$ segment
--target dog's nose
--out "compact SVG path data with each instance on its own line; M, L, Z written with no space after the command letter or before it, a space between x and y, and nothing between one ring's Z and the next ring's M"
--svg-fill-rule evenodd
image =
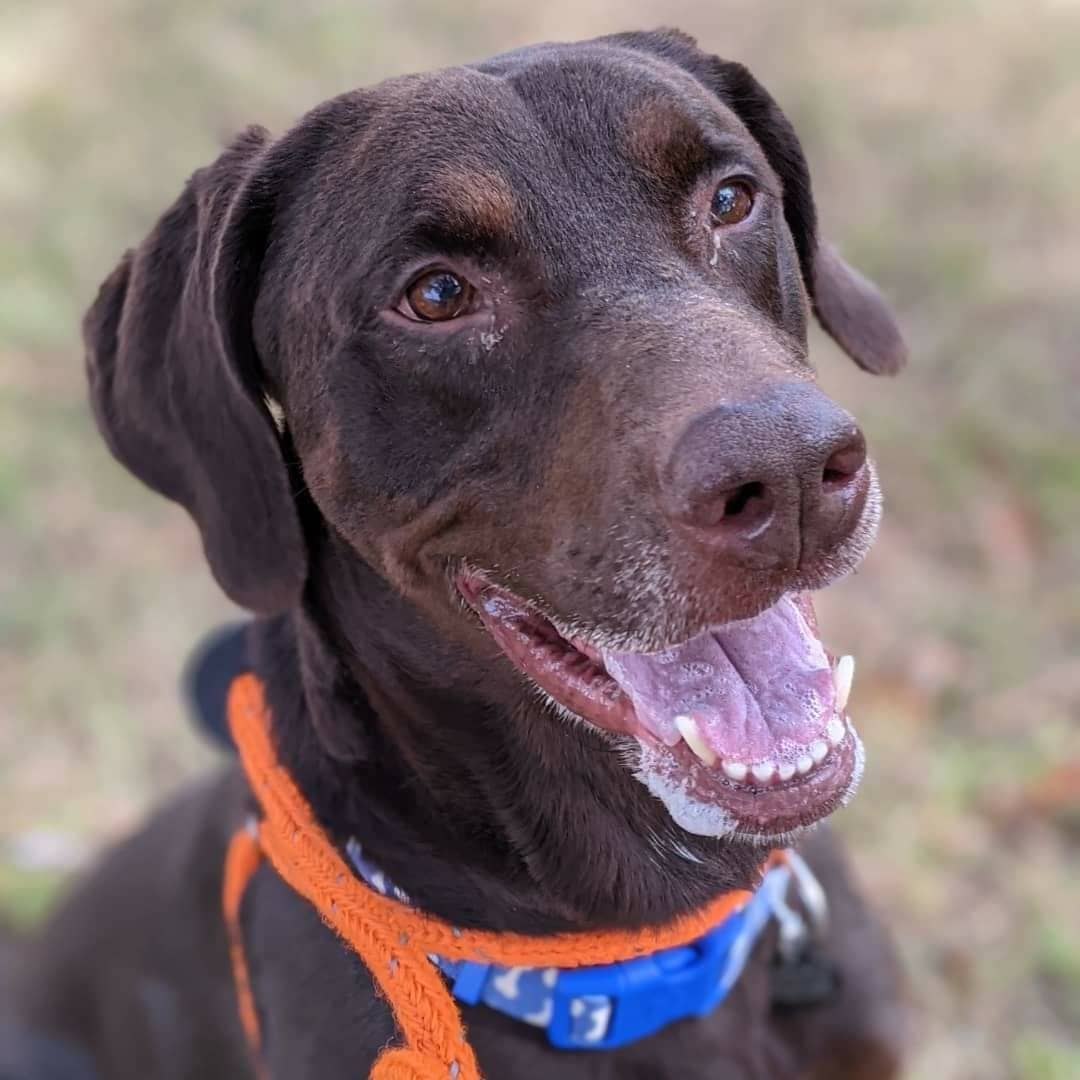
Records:
M680 435L660 475L665 509L674 524L716 550L717 554L748 568L791 568L842 543L859 518L868 487L865 438L853 418L811 384L782 384L758 400L720 405L694 418Z

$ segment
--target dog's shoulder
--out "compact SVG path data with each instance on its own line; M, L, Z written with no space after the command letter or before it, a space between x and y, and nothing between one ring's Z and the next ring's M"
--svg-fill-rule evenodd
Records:
M215 1076L242 1075L246 1056L235 1011L225 930L220 914L224 855L230 832L242 821L247 793L239 771L231 765L185 788L159 809L142 829L107 853L70 891L36 933L22 945L14 981L14 1025L36 1044L58 1047L91 1059L102 1074L121 1080L152 1075L213 1078L203 1067L208 1060L222 1063Z

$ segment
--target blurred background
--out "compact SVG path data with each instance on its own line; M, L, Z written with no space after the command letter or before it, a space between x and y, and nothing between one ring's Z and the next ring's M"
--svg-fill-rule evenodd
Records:
M898 381L876 381L855 371L821 335L813 341L824 384L860 416L880 465L888 502L883 536L860 574L822 596L819 611L830 644L859 658L852 708L869 749L869 769L858 800L835 819L853 847L863 884L894 927L920 1020L909 1075L920 1080L1076 1080L1080 1075L1080 183L1080 5L989 0L800 3L687 0L555 0L517 7L493 0L264 4L231 0L43 0L0 4L0 800L0 918L36 920L67 874L215 756L195 736L177 697L178 669L201 633L232 613L209 578L193 527L182 512L144 490L107 456L86 407L77 321L100 281L228 135L251 121L279 130L325 96L396 73L462 62L525 43L667 24L693 32L705 48L748 63L790 114L809 154L824 230L894 300L911 339L912 367Z

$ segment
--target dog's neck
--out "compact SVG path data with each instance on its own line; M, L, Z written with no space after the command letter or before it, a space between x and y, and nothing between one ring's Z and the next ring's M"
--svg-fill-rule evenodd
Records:
M372 859L422 907L460 925L531 932L590 926L627 926L663 922L721 893L750 883L764 852L745 845L698 838L680 832L602 738L550 715L494 652L488 674L461 668L428 621L353 556L326 550L312 576L303 610L255 624L254 665L266 684L279 754L325 827L340 842L355 835Z

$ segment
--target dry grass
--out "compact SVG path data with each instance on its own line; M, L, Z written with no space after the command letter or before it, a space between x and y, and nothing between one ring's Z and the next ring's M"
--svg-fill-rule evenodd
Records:
M825 342L817 342L824 382L865 419L890 497L884 536L862 573L821 599L829 638L861 658L854 704L872 756L862 795L842 817L868 888L896 927L922 1020L909 1074L918 1080L1063 1080L1080 1076L1080 662L1080 10L1073 3L776 3L552 1L523 10L485 0L456 6L430 2L275 4L56 0L0 8L0 420L0 731L0 900L29 918L47 899L57 875L25 870L25 854L69 836L91 846L130 826L148 804L205 763L176 702L176 672L191 641L228 611L206 574L195 535L181 512L146 494L106 458L84 406L76 323L99 280L227 133L252 120L278 127L327 94L403 70L453 63L536 38L567 38L636 26L679 24L722 53L749 61L785 104L806 141L828 232L897 301L915 348L911 373L887 385L854 373Z

